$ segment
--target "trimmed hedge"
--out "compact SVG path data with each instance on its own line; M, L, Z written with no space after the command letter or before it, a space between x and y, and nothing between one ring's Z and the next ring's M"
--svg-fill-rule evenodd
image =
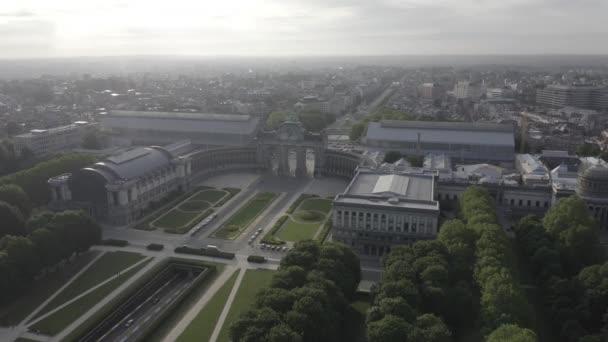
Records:
M289 216L285 215L278 219L272 227L264 236L261 242L266 244L275 245L282 245L286 243L286 242L275 237L275 235L282 226L289 218Z
M268 260L263 256L255 255L249 255L247 259L248 262L259 263L264 263Z
M235 255L234 253L210 250L203 248L196 248L185 246L181 246L174 249L174 252L177 253L197 255L203 256L216 257L226 259L234 259Z
M286 211L287 214L292 214L303 201L307 199L312 198L319 197L318 195L312 194L301 194L296 201L294 201Z
M162 244L152 243L147 246L148 251L149 250L156 251L160 251L164 249L164 245Z
M129 243L127 240L117 239L105 239L100 241L100 245L113 246L120 247L124 247L130 244Z

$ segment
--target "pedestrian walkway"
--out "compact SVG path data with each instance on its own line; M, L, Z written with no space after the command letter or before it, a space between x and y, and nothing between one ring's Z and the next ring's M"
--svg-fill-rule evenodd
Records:
M163 339L163 341L176 341L178 338L196 317L199 313L215 295L217 292L238 268L234 266L226 266L222 273L217 277L211 285L199 299Z
M246 271L247 269L241 268L238 275L235 283L222 311L209 342L216 342L220 332L224 324L226 318L234 300Z

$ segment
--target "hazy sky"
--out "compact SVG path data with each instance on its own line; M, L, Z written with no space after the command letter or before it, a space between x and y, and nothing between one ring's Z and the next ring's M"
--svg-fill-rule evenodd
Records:
M368 55L403 54L533 54L553 53L608 54L608 0L267 0L127 0L0 0L0 58L78 56L138 55Z

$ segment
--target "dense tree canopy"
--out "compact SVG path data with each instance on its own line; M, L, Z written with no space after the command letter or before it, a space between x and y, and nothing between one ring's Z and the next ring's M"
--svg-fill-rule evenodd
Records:
M385 153L383 162L384 161L386 163L394 163L400 159L402 157L400 152L398 151L389 151Z
M29 199L27 195L19 186L12 184L0 185L0 201L3 201L18 208L21 214L25 217L29 217L31 209L31 204Z
M5 202L0 201L0 237L7 235L25 235L25 221L23 216L17 207L11 205Z
M296 243L295 247L282 260L279 269L273 276L270 287L259 292L252 309L239 317L230 328L231 340L235 342L252 341L280 341L309 342L338 341L345 333L345 315L349 298L353 298L361 277L359 260L349 247L335 243L328 243L320 246L315 242L309 240Z
M274 111L269 114L267 118L266 124L266 128L270 130L274 130L278 129L281 124L287 120L289 113L285 111Z
M487 337L486 342L536 342L538 341L535 333L531 330L519 327L519 326L511 324L501 325L501 326L495 330Z
M5 304L26 290L32 283L37 275L48 267L52 266L60 261L69 259L73 254L85 251L93 244L99 242L101 235L101 229L92 219L82 212L69 211L56 214L46 213L35 216L28 221L29 235L23 236L6 235L0 239L0 273L4 276L0 277L0 305Z
M72 172L95 162L95 157L91 155L81 154L70 154L64 156L55 158L51 160L40 163L31 168L14 173L0 178L0 185L11 184L15 184L22 188L34 205L46 204L50 199L50 192L47 182L49 178L65 173Z

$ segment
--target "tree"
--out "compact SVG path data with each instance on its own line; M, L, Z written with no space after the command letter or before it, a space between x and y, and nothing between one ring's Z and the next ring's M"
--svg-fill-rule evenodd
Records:
M26 237L6 235L0 241L0 250L3 250L7 253L9 262L13 263L17 269L23 276L22 280L29 281L37 274L40 267L40 261L34 249L33 243ZM24 286L23 282L20 286Z
M536 334L531 330L523 328L513 324L506 324L500 326L489 335L487 337L486 341L489 342L537 342L538 340Z
M414 325L418 329L415 329L417 337L414 341L437 342L447 342L451 341L451 333L449 329L442 320L438 317L432 314L424 314L418 317L417 317Z
M75 253L77 254L88 250L91 245L98 243L101 239L101 228L86 214L82 211L65 211L55 215L49 227L49 230L58 232L64 242L63 246L65 248L63 256L68 257Z
M555 237L559 236L560 233L566 229L580 225L591 227L595 225L592 218L589 213L586 205L583 200L576 196L572 196L560 199L557 204L553 206L548 210L543 219L543 225L549 234Z
M583 144L578 147L576 152L578 156L582 157L597 156L600 154L601 150L596 144L585 143Z
M91 149L95 150L100 149L102 148L102 144L99 137L98 133L94 131L88 131L83 137L82 147L86 149Z
M391 315L388 315L380 320L370 323L367 328L367 332L368 342L399 342L416 341L414 340L410 340L408 337L412 330L412 325L408 323L403 319L399 317Z
M36 230L29 235L29 238L33 244L36 253L43 267L48 267L57 263L61 258L61 242L56 234L45 228L41 228Z
M26 230L29 234L39 229L42 229L48 227L52 221L55 215L54 213L48 211L44 211L33 216L28 219L26 223Z
M367 123L365 122L356 122L351 128L351 130L349 134L349 137L351 141L358 141L361 137L365 131L367 127Z
M401 159L401 153L398 151L389 151L385 153L384 160L385 163L391 163L391 164Z
M271 129L269 130L274 130L278 129L281 124L286 121L289 115L289 113L285 111L274 111L269 114L266 123L266 128Z
M24 217L29 217L31 209L31 205L29 199L27 195L19 186L12 184L5 185L0 185L0 201L3 201L19 209L19 210Z
M599 233L596 227L582 225L578 225L564 230L559 234L559 240L563 247L562 255L569 269L575 273L583 267L599 262L603 259L603 249L599 242Z
M302 342L302 337L294 331L287 324L281 323L271 328L267 338L268 342Z
M287 290L302 286L306 283L306 279L307 271L303 268L299 266L290 266L282 268L276 272L272 279L271 284L272 288L286 289Z
M23 217L19 209L5 202L0 201L0 237L7 235L25 235L25 222Z

